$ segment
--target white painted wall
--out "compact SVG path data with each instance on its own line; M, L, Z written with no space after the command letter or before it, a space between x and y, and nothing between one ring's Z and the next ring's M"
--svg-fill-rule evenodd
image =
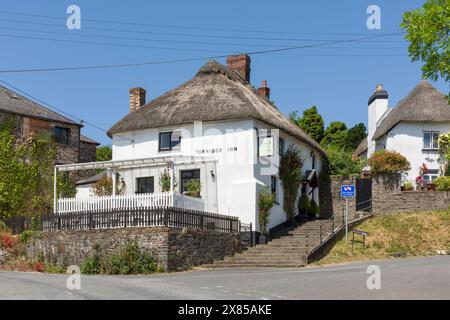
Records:
M181 165L175 168L179 191L180 177L180 170L200 168L201 176L202 190L201 197L206 201L206 210L222 214L238 216L242 222L250 223L258 227L257 199L261 182L270 187L270 178L272 173L263 171L272 165L269 161L266 165L256 162L257 150L256 129L270 128L259 121L249 119L236 121L212 122L194 125L142 130L131 132L121 133L113 136L113 160L137 159L163 156L182 155L202 156L215 159L215 162L194 163ZM133 194L136 190L136 181L137 177L153 176L155 180L155 192L160 192L159 176L164 170L164 166L147 168L129 169L119 172L124 176L126 187L126 193ZM170 131L181 130L182 137L180 150L176 151L162 152L158 151L158 142L159 132ZM282 208L283 202L281 184L278 178L279 202L271 211L269 226L271 228L285 221L285 215ZM282 132L281 136L285 139L286 150L290 144L296 144L302 149L305 162L305 169L312 169L310 152L311 148L298 140ZM316 169L321 170L321 157L316 151ZM278 174L278 159L272 159L275 168L274 175ZM274 151L278 155L278 142L276 138ZM315 198L318 203L318 194L316 190ZM214 177L210 174L214 171Z
M405 181L410 181L414 182L419 173L419 168L424 162L428 167L430 169L441 169L441 165L438 161L439 155L439 151L429 151L423 149L423 131L436 131L442 133L450 132L450 123L413 122L401 122L390 131L382 140L385 141L387 151L388 150L397 151L408 159L411 164L411 169L404 178Z
M80 185L76 186L76 192L77 190L76 197L77 198L86 198L94 195L91 188L92 188L93 185L91 184L86 184L84 185Z

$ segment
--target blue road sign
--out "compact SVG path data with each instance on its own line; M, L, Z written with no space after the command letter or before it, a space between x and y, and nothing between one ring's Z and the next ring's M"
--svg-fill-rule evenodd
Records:
M341 187L341 197L347 198L350 197L355 197L355 185L344 185L342 186Z

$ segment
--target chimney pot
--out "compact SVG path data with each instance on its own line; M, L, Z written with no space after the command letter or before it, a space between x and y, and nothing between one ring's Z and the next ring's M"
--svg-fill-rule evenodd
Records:
M270 99L270 89L267 85L267 80L263 80L262 83L261 87L258 88L258 92L260 96L267 98L269 101Z
M130 113L134 112L144 105L145 105L146 101L146 90L140 87L135 87L137 88L133 88L129 89L130 99Z
M251 69L250 67L251 61L250 57L246 54L241 54L237 55L227 56L227 68L230 70L235 71L241 75L246 81L250 83L250 75Z

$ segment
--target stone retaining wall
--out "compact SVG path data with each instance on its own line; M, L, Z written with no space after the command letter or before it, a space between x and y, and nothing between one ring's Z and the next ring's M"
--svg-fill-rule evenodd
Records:
M410 212L440 209L445 209L450 207L450 192L428 191L401 191L401 184L400 176L382 176L372 178L372 210L374 214L384 214L404 212ZM337 177L333 177L331 185L333 202L333 209L334 215L343 213L345 206L345 199L340 197L340 186L344 184L356 184L356 179L344 179ZM355 208L356 204L355 198L349 198L349 215L350 221L356 214Z
M128 228L114 229L44 232L40 236L30 239L27 245L27 252L30 257L44 256L45 260L60 265L80 265L82 261L97 249L101 256L105 257L115 252L129 240L133 240L137 242L140 248L147 250L154 256L165 270L171 271L186 270L194 266L212 262L242 251L241 244L238 234L222 233L213 231L162 227L151 227L147 228Z

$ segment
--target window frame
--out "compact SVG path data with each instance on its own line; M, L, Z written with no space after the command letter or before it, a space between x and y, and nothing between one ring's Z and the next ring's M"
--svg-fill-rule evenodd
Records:
M155 181L154 176L147 176L145 177L137 177L136 180L136 189L135 194L150 194L155 193ZM140 181L147 180L147 179L152 181L152 187L153 191L151 192L140 192ZM147 185L144 186L144 187L145 188Z
M64 145L70 145L70 128L66 127L59 126L55 126L53 129L54 138L56 143ZM66 132L66 137L64 141L62 141L61 137L63 137L62 132ZM60 134L56 133L59 132Z
M181 148L181 142L182 138L181 131L163 131L158 133L158 151L162 152L167 151L180 150ZM169 135L169 147L162 148L161 145L162 137L165 135ZM179 136L178 140L173 140L173 136L175 132Z
M183 194L184 190L184 186L185 180L188 180L195 179L201 182L201 169L197 168L192 169L180 170L180 193ZM184 179L182 175L189 172L194 173L194 172L198 172L198 179L194 177L194 174L192 174L192 178L188 179Z
M438 141L440 133L439 131L423 131L423 150L439 150L439 145ZM425 142L425 135L428 134L429 134L429 145L427 146ZM435 143L436 141L436 145L435 147Z

